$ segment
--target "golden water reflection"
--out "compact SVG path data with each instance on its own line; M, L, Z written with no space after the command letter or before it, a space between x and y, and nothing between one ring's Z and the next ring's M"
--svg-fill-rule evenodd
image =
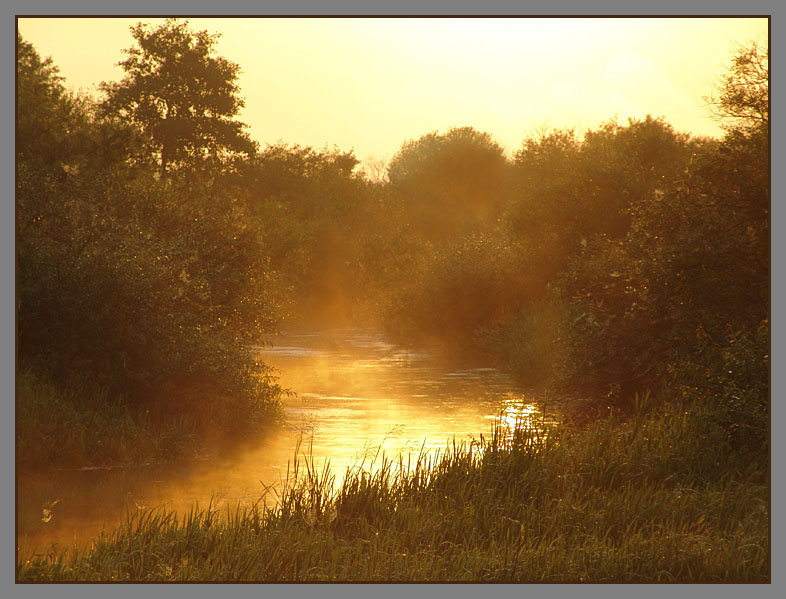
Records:
M511 429L518 423L538 428L542 416L535 402L519 391L508 377L490 368L457 367L434 350L413 351L393 345L376 333L364 331L341 331L334 333L289 335L278 346L259 350L263 360L278 370L282 384L296 393L285 399L284 408L288 423L281 431L267 435L243 455L219 456L187 465L158 465L125 469L60 472L18 481L17 519L20 542L42 547L53 541L63 544L87 541L104 528L110 530L124 519L126 511L159 506L184 514L196 504L205 508L209 503L221 510L249 507L259 501L271 507L287 476L292 476L294 460L298 459L301 469L310 459L319 473L328 468L339 486L349 468L361 467L372 470L381 466L383 454L388 461L414 462L423 451L433 456L454 444L468 444L490 436L495 425ZM51 511L42 517L44 507Z

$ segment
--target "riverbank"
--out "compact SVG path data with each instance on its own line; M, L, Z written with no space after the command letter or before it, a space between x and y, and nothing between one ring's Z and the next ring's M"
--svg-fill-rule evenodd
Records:
M23 432L26 464L17 477L19 504L17 522L20 545L42 550L57 542L58 546L88 543L104 528L112 529L124 519L127 507L165 505L183 515L195 504L206 505L213 496L216 503L252 505L265 486L279 483L300 438L317 461L329 460L340 484L344 469L381 446L388 455L416 453L423 445L432 452L443 448L449 439L466 440L488 433L497 415L511 422L518 417L535 418L541 413L533 396L522 394L509 378L492 369L458 367L439 352L414 351L391 344L382 335L371 330L354 328L325 331L288 332L275 347L258 348L258 357L275 370L282 385L298 393L282 397L283 425L253 437L245 444L211 452L197 446L203 438L195 435L160 458L154 450L167 447L116 409L109 421L101 420L101 403L87 411L75 399L94 396L83 388L54 403L55 389L48 389L47 400L37 404L24 398ZM36 381L26 375L20 378L26 393L35 397ZM51 518L42 522L42 510L58 499ZM169 441L172 448L177 429L170 428ZM31 469L28 464L36 458L42 467ZM56 435L65 436L62 442L53 442ZM195 452L206 459L193 460ZM56 447L69 450L59 455ZM116 456L106 462L106 453ZM131 442L135 433L140 441Z
M20 472L37 472L58 469L129 466L167 462L185 462L220 449L224 452L242 447L242 441L255 433L272 429L281 423L280 403L277 396L266 404L237 401L232 405L216 404L209 414L215 418L222 417L230 426L212 426L206 410L196 411L203 406L193 400L193 412L186 409L161 413L133 406L121 395L111 395L108 388L83 377L72 376L68 381L57 385L31 370L23 369L18 374L16 382L17 430L17 467ZM245 409L232 413L232 406Z
M728 442L728 436L707 408L665 404L628 420L604 419L582 430L562 426L542 434L521 425L510 435L495 434L478 444L451 446L440 454L427 454L407 462L384 461L371 474L352 471L338 489L333 486L331 476L306 459L298 461L286 487L279 491L279 508L226 511L207 506L180 517L161 511L139 510L117 531L97 538L89 551L20 556L16 577L20 582L48 580L153 581L363 581L682 582L766 582L770 579L767 456L745 453Z

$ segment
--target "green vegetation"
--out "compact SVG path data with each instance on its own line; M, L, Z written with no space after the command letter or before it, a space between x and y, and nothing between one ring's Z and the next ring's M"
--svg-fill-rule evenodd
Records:
M42 425L54 412L70 410L84 418L107 422L120 409L128 431L111 425L89 433L109 435L102 444L92 443L75 453L60 452L60 462L101 463L130 456L132 452L107 449L129 443L131 431L144 455L145 439L175 428L174 436L199 441L230 439L277 419L280 390L248 347L263 343L274 332L280 296L259 229L247 224L239 199L230 190L234 156L224 147L213 147L188 162L177 152L165 161L170 165L163 178L149 149L148 131L88 99L67 92L50 60L42 61L29 43L18 42L17 213L17 331L19 372L30 372L30 380L18 387L18 439L27 456L21 465L50 464L46 445L71 447L71 418L59 420L60 428ZM159 458L177 457L182 451L172 452L172 443L157 443ZM161 32L181 32L170 22ZM235 71L227 69L225 84L231 83ZM43 429L48 431L47 445L40 443ZM154 92L137 92L147 99Z
M16 159L17 464L20 469L143 462L190 457L210 446L232 447L281 420L281 388L252 348L269 343L283 322L376 324L398 343L441 343L454 352L505 368L535 390L546 388L567 400L563 423L544 436L527 428L406 464L386 461L373 473L352 472L339 490L308 459L280 493L278 508L225 515L197 508L184 519L161 512L135 512L127 526L97 540L89 552L20 556L19 580L286 580L765 581L769 579L768 513L770 302L770 190L768 53L754 45L740 50L711 105L726 129L722 139L699 139L677 132L662 117L606 123L580 137L573 131L547 131L525 141L510 161L490 135L465 126L407 141L388 166L387 178L368 178L351 152L276 145L260 149L234 118L243 102L235 82L239 66L212 55L215 37L171 19L159 28L135 27L122 82L103 85L100 100L68 91L50 59L42 60L31 45L18 37Z
M17 375L17 392L19 404L17 415L17 429L26 433L19 436L17 447L17 463L21 469L62 467L75 464L94 465L98 463L140 463L193 455L201 449L196 434L196 423L187 416L154 423L148 418L136 418L121 398L110 399L107 388L73 379L58 387L41 381L29 370Z
M159 510L136 511L122 527L95 540L92 548L83 552L58 551L19 558L18 580L213 581L446 581L764 582L769 580L768 505L767 471L760 459L727 442L726 431L704 407L681 411L677 405L663 405L648 413L645 400L640 402L641 412L632 420L603 419L580 431L560 427L544 433L521 427L513 431L498 430L489 440L467 446L452 446L440 455L422 454L413 460L376 458L376 462L349 471L341 487L334 487L332 475L305 457L295 462L286 485L278 492L279 507L221 512L199 507L182 516Z
M706 383L728 376L708 354L732 351L735 343L759 344L755 382L742 373L735 384L767 386L769 307L769 144L766 53L754 46L741 52L713 103L728 132L721 140L697 139L676 132L663 120L650 117L624 126L612 121L578 139L573 131L554 131L525 141L506 170L478 158L478 174L486 188L466 174L467 166L456 160L453 196L499 208L493 220L442 221L452 234L427 235L413 228L401 254L408 258L398 280L386 274L390 292L382 309L387 333L401 340L438 339L461 353L483 353L536 390L549 385L565 394L630 411L636 393L678 390L691 382L680 375L706 366ZM471 156L480 152L449 135L439 138L432 134L404 146L390 167L392 201L425 203L424 192L437 180L450 178L445 145ZM425 152L435 164L431 180L418 173L416 191L402 183L401 164L429 165ZM758 406L761 395L734 400Z

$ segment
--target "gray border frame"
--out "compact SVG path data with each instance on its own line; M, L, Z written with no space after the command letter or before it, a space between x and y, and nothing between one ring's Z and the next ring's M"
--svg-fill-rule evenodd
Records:
M0 518L0 593L5 597L214 597L220 594L229 597L325 597L396 597L400 596L459 597L520 597L529 593L539 597L664 597L688 595L698 597L779 597L784 591L783 560L786 531L782 509L784 497L784 469L780 458L786 444L779 435L772 434L772 585L642 585L616 584L562 585L388 584L376 585L246 584L152 585L14 584L14 554L13 550L15 485L3 484L0 500L4 517ZM74 0L64 3L53 0L12 0L3 5L3 41L2 79L9 82L14 78L13 40L15 35L15 15L144 15L183 14L194 15L343 15L399 14L404 15L631 15L665 16L692 15L771 15L771 46L780 55L780 46L775 34L778 23L775 0L741 2L696 0L668 0L653 4L606 0L589 4L574 0L556 0L542 6L508 0L481 2L436 0L400 0L394 3L374 0L373 4L359 0L331 0L330 4L312 0L297 0L259 3L252 0L234 0L230 3L139 0L131 5L109 4L96 0ZM13 139L15 86L5 85L2 97L3 108L0 181L4 182L0 204L0 264L4 283L0 289L2 339L0 369L2 383L0 467L4 481L11 481L14 471L14 359L15 354L14 319L14 160ZM783 341L779 320L772 319L772 354L777 360L772 368L772 433L783 427L786 416L780 398L784 390ZM772 230L782 224L784 183L783 169L773 168ZM776 260L772 272L772 312L777 312L783 297L783 270ZM774 98L780 98L784 87L779 55L773 64ZM783 138L778 136L779 127L777 118L772 137L773 165L783 153ZM772 256L782 256L785 242L773 234Z

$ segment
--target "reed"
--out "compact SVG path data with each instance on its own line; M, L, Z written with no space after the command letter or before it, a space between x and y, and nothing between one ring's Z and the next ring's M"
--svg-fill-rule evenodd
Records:
M211 505L180 515L159 510L135 511L118 530L101 536L85 552L53 552L19 558L16 577L20 582L45 580L214 581L476 581L565 582L765 582L770 580L767 458L734 452L700 409L684 411L665 403L626 422L612 418L594 423L584 430L519 423L512 431L497 425L489 437L467 444L452 443L442 451L392 459L378 452L347 472L338 486L327 464L318 468L308 449L299 448L272 508L261 505L219 512Z

